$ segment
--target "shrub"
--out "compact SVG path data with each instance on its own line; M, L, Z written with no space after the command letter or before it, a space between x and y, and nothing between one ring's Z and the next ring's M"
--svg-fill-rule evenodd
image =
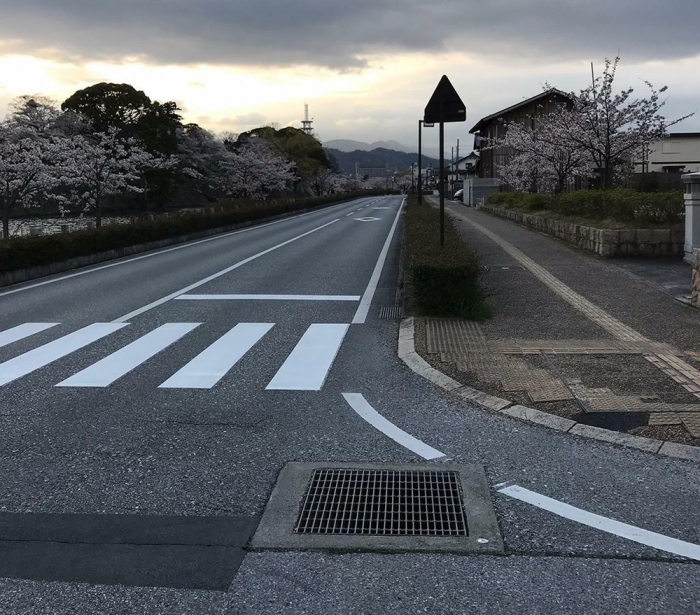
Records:
M475 251L464 243L449 219L445 220L445 245L441 247L439 241L439 211L428 205L418 205L416 198L409 198L409 206L407 210L407 256L413 290L413 303L416 316L454 316L480 320L488 317L489 311L479 284L482 273L480 261Z
M554 197L549 195L512 192L495 194L489 197L489 204L518 209L526 209L532 211L549 211L566 216L589 219L593 221L610 220L628 224L652 225L665 224L677 224L682 220L684 209L684 201L682 192L644 193L623 189L613 190L583 190L563 193Z
M355 194L335 195L326 197L270 202L266 204L249 205L240 209L231 207L217 213L194 212L168 217L163 216L131 224L106 226L99 229L85 230L64 234L14 238L0 242L0 273L63 261L73 258L137 245L183 235L225 227L278 215L340 202L354 198L374 195L375 191Z

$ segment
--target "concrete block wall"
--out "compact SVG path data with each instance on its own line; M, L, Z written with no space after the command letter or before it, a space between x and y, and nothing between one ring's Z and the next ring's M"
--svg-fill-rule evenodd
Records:
M623 229L619 230L601 229L560 221L486 205L482 205L477 208L495 216L501 217L538 231L557 237L585 250L606 257L643 256L657 257L662 256L683 256L685 236L683 229Z

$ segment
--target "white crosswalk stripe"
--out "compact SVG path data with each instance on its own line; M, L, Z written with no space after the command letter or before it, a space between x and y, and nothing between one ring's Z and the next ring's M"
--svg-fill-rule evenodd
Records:
M265 390L308 391L319 391L323 386L343 342L350 324L311 324L267 386ZM159 386L160 389L210 389L216 386L243 357L252 350L274 327L275 323L239 323L207 347ZM55 385L64 388L106 388L136 369L199 327L202 323L167 323L139 337L135 340ZM96 323L52 341L0 364L0 386L5 385L44 367L129 325L128 323ZM11 343L52 327L58 323L27 323L0 333L0 345Z
M59 323L26 323L1 332L0 333L0 347L2 347L31 336L56 326Z
M0 364L0 386L7 384L47 365L114 332L128 325L121 323L96 323L81 329Z
M158 388L183 389L209 389L218 383L226 374L265 334L271 330L274 325L267 323L240 323L211 345L165 382Z
M317 391L321 389L343 341L349 327L347 324L312 324L306 332L268 386L266 390L310 390Z
M134 369L199 326L202 323L171 323L161 326L75 375L56 385L60 387L106 387Z

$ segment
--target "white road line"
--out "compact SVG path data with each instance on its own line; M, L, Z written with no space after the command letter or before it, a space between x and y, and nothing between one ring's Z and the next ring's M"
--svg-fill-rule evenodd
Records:
M361 324L365 323L371 303L377 288L386 259L391 242L394 235L405 200L401 204L395 218L394 222L381 252L368 286L363 296L357 311L352 321L352 324Z
M0 386L4 385L26 375L55 361L108 335L128 325L127 324L109 323L97 323L88 326L5 362L0 365Z
M1 332L0 333L0 347L2 347L46 330L55 326L60 323L26 323Z
M346 213L346 217L348 217L354 214L356 212L354 211L351 212L347 214Z
M347 402L360 416L377 429L402 446L410 450L421 457L427 460L432 460L446 457L443 453L433 448L405 432L379 414L366 400L362 394L350 393L343 393L343 396Z
M499 489L499 492L553 513L560 516L608 533L612 534L670 553L700 561L700 546L630 525L580 509L516 485Z
M284 301L331 301L356 302L360 300L361 296L337 295L273 295L239 294L199 295L192 295L187 294L176 297L176 300L196 300L200 301L217 300L261 300Z
M216 385L226 374L274 325L269 323L240 323L211 345L165 382L158 388L179 389L209 389Z
M317 391L321 389L349 328L349 324L312 324L307 330L265 390L306 390Z
M337 219L299 235L256 254L199 281L129 313L113 321L116 323L128 321L152 309L224 275L246 264L289 244L309 235L325 228L340 220Z
M57 384L58 387L88 387L99 388L108 386L184 336L202 323L169 323L161 326L71 377Z
M320 211L328 211L348 205L350 203L341 203L324 209L307 212L279 220L261 224L230 232L221 234L208 238L189 242L170 248L153 251L143 255L100 266L29 285L0 293L0 297L10 295L46 285L104 270L175 251L233 236L239 234L253 231L262 228L283 223L292 220L311 215Z

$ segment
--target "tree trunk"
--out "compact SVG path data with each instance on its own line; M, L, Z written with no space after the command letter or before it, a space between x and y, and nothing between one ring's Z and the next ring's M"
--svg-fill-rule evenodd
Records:
M3 212L3 239L8 240L9 238L9 207L6 207Z
M98 191L96 198L96 202L95 221L96 228L100 228L102 224L101 205L101 195Z

